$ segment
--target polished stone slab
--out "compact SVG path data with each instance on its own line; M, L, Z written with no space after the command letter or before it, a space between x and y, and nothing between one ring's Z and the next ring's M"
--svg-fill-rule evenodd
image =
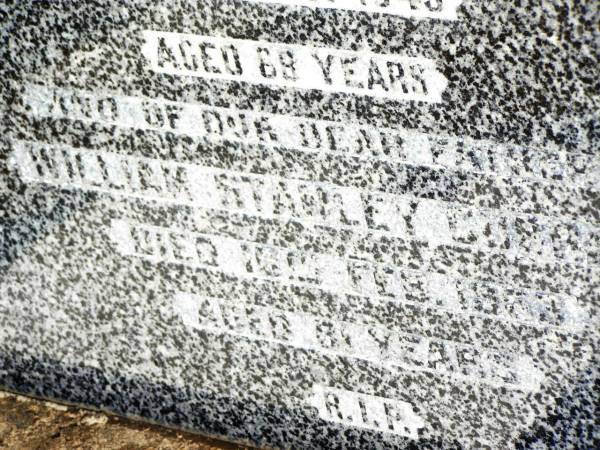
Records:
M600 18L597 2L480 2L472 0L226 0L210 2L180 1L21 2L0 7L0 388L90 406L261 447L292 448L590 448L598 447L600 227L599 39L593 31Z

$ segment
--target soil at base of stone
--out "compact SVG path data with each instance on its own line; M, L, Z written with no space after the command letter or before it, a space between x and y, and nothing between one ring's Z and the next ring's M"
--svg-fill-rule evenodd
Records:
M238 450L251 448L231 444L189 433L169 429L111 415L70 406L66 406L7 393L0 392L0 449L21 450L155 450Z

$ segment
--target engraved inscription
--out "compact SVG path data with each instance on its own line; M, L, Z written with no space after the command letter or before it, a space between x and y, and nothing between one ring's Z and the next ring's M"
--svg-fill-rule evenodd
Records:
M112 222L110 234L122 256L133 256L157 263L181 264L193 267L212 268L237 276L318 286L342 295L358 295L366 298L408 303L413 305L428 304L438 309L481 315L485 317L544 327L548 325L569 328L587 321L587 314L572 296L520 290L496 284L467 280L438 273L422 272L408 269L372 264L352 258L345 259L331 254L313 253L204 233L198 233L119 220ZM197 253L198 242L205 242L212 250L210 259L203 258L204 253Z
M292 312L248 304L241 300L225 300L202 297L180 292L174 300L174 307L186 325L199 330L285 345L329 355L360 359L388 368L442 374L459 381L473 382L528 391L538 389L543 377L529 357L522 355L509 355L444 340L432 339L398 332L381 326L358 324L316 317L309 314Z
M550 252L545 243L560 239L561 235L553 237L542 228L539 233L548 238L524 241L531 226L524 227L525 221L520 218L476 214L471 210L451 206L444 202L367 191L324 183L315 183L277 177L262 176L147 158L138 158L112 153L99 152L18 141L11 159L24 180L50 183L172 203L231 211L269 218L296 219L304 223L373 231L382 237L375 239L382 245L389 245L384 236L389 235L426 243L432 248L438 247L439 256L445 258L459 252L464 263L466 257L475 258L482 264L485 259L493 260L499 257L509 261L520 255L522 264L529 261L534 265L529 268L524 266L517 272L510 266L491 278L501 280L513 271L517 281L526 288L538 278L544 290L560 281L535 271L534 267L551 262L555 270L569 276L573 269ZM484 235L487 227L495 232L496 238L507 236L507 251L488 255L473 250L483 246L469 237L478 233ZM435 260L425 261L430 252L420 245L424 253L420 266L425 267L435 264ZM522 270L531 271L532 280L522 280ZM531 250L540 247L540 253L531 256ZM490 248L498 247L493 238L489 243ZM573 239L570 231L562 240ZM564 285L558 285L552 289L565 290ZM581 239L590 239L589 235L583 233ZM555 229L569 231L564 225ZM455 270L458 274L464 272L457 266ZM579 283L575 278L569 288ZM577 240L570 244L576 250Z
M410 18L425 18L447 20L453 20L457 19L457 10L463 0L244 0L253 3L273 3L294 6L303 6L317 8L340 9L369 12L370 13L380 13L393 15Z
M99 123L204 138L213 141L224 141L263 145L273 148L283 148L375 160L401 162L423 166L438 167L510 177L540 179L576 186L597 187L600 182L597 176L600 164L597 156L548 148L531 148L486 141L446 137L398 129L359 126L340 122L314 120L296 116L271 114L205 105L66 89L31 84L26 86L23 99L35 117L63 118L91 123Z
M349 426L394 434L418 439L418 430L424 428L426 424L423 419L416 414L413 407L410 403L345 390L337 389L321 385L314 385L312 393L307 402L317 409L321 419Z
M419 202L401 198L369 196L351 189L286 180L249 176L197 166L183 165L121 155L77 150L70 148L18 142L11 158L24 180L58 184L64 186L116 193L133 197L228 210L268 217L279 215L282 219L294 217L306 223L351 227L355 229L378 228L400 213L407 221L386 229L396 235L421 240L441 248L434 253L421 246L420 269L450 271L456 276L463 274L459 267L439 267L434 260L440 257L444 259L459 249L445 245L473 229L473 225L483 220L446 207L440 202L423 201ZM459 307L488 314L506 315L517 320L547 322L560 326L569 325L573 316L584 318L573 297L566 295L550 296L546 293L511 293L497 286L461 284L450 289L448 280L434 283L433 288L423 290L422 286L429 286L431 281L423 282L406 267L402 271L390 270L387 266L406 266L406 258L418 256L404 244L397 248L398 259L382 255L378 248L383 245L389 247L392 242L383 236L364 237L348 235L347 239L363 249L360 254L337 255L355 260L358 255L361 260L349 265L338 259L337 268L347 267L335 278L338 288L347 292L396 298L406 298L406 291L414 299L430 298L439 305L453 309ZM567 292L579 286L578 280L572 280L568 285L558 284L556 288ZM540 286L547 288L556 283L553 278L539 275ZM490 279L504 283L513 276L509 270ZM514 280L529 290L531 282L523 284L521 280L523 272L514 273ZM463 265L468 255L466 247L459 257ZM195 262L170 257L166 259L191 264ZM298 260L320 261L314 257L306 255ZM405 208L390 209L397 202ZM483 254L473 254L482 263ZM327 199L328 209L323 206L322 199ZM490 273L479 275L488 280ZM286 251L280 250L283 262ZM497 260L491 254L490 264ZM504 298L502 302L489 300ZM519 230L511 227L506 232ZM166 236L163 246L170 241ZM437 291L446 293L440 297ZM442 228L440 222L447 222ZM429 219L439 216L435 221Z
M283 44L156 31L144 31L145 45L143 51L151 70L157 73L227 80L269 85L380 97L397 100L409 100L438 103L448 83L446 79L436 68L435 62L426 58L376 54L364 51L359 52L317 47Z

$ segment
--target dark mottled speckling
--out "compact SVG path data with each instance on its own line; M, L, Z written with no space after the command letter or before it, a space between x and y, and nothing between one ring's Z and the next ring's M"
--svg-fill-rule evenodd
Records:
M237 0L116 1L74 2L24 0L0 4L0 388L77 403L260 446L282 448L396 448L400 449L517 448L600 448L600 321L600 3L596 1L463 1L456 21L422 20L343 10L293 7ZM143 29L430 58L449 82L440 103L424 103L153 73L142 55ZM355 127L400 129L432 136L434 164L331 152L308 152L286 146L205 138L70 118L42 117L23 99L28 86L49 86L332 121ZM22 179L14 155L20 142L49 143L80 151L233 171L241 177L278 177L284 195L287 179L358 191L366 221L358 227L343 215L337 224L323 219L325 208L315 196L293 215L255 214L231 203L203 209L155 190L152 197L125 195L120 189L82 189L74 184ZM186 326L173 304L180 292L244 303L251 310L267 308L416 336L530 361L543 378L538 388L457 378L456 369L404 370L374 361ZM250 266L245 274L176 257L151 259L118 251L112 231L116 221L181 232L189 240L213 235L302 262L322 258L376 275L373 282L334 280L280 271L267 263ZM306 400L315 384L408 403L425 424L414 438L324 420ZM407 200L393 217L400 235L378 219L377 201L387 196ZM424 224L448 229L442 242L422 231ZM446 211L447 224L423 213L440 207ZM443 159L454 144L456 161ZM386 277L393 278L402 287L385 286Z

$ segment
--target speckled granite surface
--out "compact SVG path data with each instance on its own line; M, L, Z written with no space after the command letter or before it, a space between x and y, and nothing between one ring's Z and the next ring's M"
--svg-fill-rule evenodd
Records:
M0 388L82 404L263 447L292 448L593 448L599 447L600 255L600 7L597 1L362 1L320 0L124 1L70 2L25 0L0 4Z

